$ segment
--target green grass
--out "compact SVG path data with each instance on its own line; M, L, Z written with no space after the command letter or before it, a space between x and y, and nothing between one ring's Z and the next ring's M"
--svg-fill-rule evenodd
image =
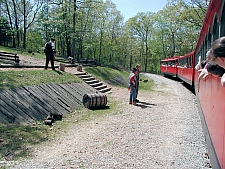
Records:
M19 87L26 86L39 85L43 83L48 83L52 82L57 84L62 83L68 83L77 82L81 82L81 80L75 76L71 74L59 71L45 70L28 70L30 71L24 70L17 71L13 70L9 70L11 71L0 71L0 89L6 89Z
M123 87L127 88L130 72L126 71L121 71L106 67L102 67L98 66L99 67L93 67L85 68L85 71L103 81L109 81L114 78L119 77L123 78L126 83L127 81L127 83L120 87ZM139 90L152 91L153 91L153 87L156 86L153 79L147 77L147 76L140 74L140 80L141 78L139 85ZM147 82L144 82L144 80L147 80Z
M4 158L8 160L12 160L17 158L20 157L24 157L28 155L29 153L29 146L37 144L40 144L41 142L49 140L49 135L51 131L48 129L49 127L40 123L40 124L32 126L28 125L27 126L21 125L12 124L10 125L0 125L0 159L4 157Z
M155 85L154 80L146 76L141 74L140 76L139 89L145 91L153 91L156 86L156 83ZM147 82L144 82L144 80L147 80Z
M128 79L130 73L125 71L112 69L113 68L103 67L97 66L99 67L91 67L85 68L85 71L99 78L99 80L105 81L109 81L114 78L118 77L122 77L126 79Z

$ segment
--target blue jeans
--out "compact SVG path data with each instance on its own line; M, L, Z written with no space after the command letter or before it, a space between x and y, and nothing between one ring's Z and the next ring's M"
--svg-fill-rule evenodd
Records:
M129 101L132 102L136 100L136 90L135 86L130 85L130 97Z

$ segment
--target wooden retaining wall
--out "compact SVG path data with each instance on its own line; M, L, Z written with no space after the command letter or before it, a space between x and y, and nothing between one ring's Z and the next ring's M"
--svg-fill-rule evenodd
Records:
M44 84L37 86L31 86L12 89L6 90L0 90L0 124L11 124L15 123L22 124L29 124L46 119L46 118L50 113L57 114L64 114L72 112L75 109L80 107L82 103L83 95L89 93L96 93L96 90L84 83L60 84L57 85L53 83L48 84Z

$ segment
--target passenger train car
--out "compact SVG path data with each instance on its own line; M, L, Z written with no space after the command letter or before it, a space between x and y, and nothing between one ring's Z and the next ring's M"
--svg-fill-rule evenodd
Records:
M170 76L176 76L177 74L177 70L178 58L180 57L176 56L178 57L168 58L163 59L165 60L161 60L161 64L160 69L162 74L163 73L166 77L167 75Z
M191 85L195 84L194 83L194 75L193 77L194 71L194 66L195 68L194 61L195 61L194 52L189 52L191 53L186 54L178 59L177 73L177 77L178 77L182 80Z
M196 46L195 50L183 56L168 58L161 60L161 72L165 75L172 75L176 76L185 82L189 84L194 87L195 91L196 97L198 101L199 110L206 141L211 164L213 169L225 169L225 103L224 105L225 97L225 87L221 87L221 78L210 75L207 76L205 80L198 80L198 71L194 69L200 55L202 60L206 60L206 52L210 49L211 45L214 41L220 37L225 36L225 0L211 0L204 20ZM175 67L169 64L174 58L177 63Z

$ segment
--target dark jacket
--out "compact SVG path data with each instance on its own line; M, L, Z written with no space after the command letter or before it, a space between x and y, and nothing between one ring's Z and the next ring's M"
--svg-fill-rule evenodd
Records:
M56 53L55 50L55 48L54 43L53 43L50 41L46 43L45 46L45 53L47 57L52 58L53 58L55 53Z

